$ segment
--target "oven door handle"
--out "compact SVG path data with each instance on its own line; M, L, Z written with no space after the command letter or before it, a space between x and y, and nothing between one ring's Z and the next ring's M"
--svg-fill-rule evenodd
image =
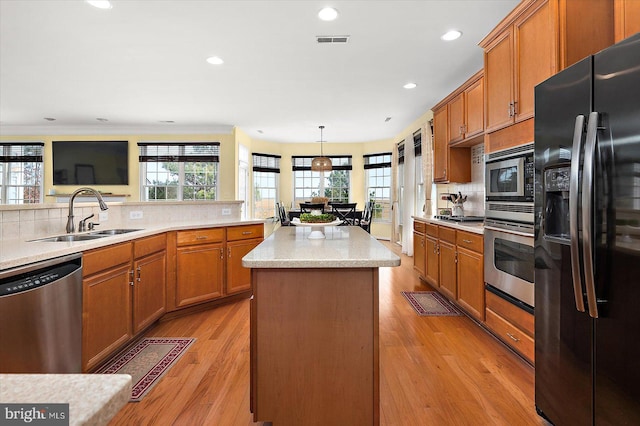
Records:
M569 209L571 266L576 309L581 312L585 312L584 300L582 286L580 262L579 240L578 207L578 185L580 162L580 156L582 144L582 138L585 118L584 115L578 115L575 120L571 161L569 197Z
M589 315L593 318L598 318L598 312L595 286L593 260L593 208L593 179L595 159L595 152L598 126L599 116L598 112L590 112L587 128L587 134L585 144L585 152L583 170L582 195L582 204L583 244L583 259L585 282L589 312Z

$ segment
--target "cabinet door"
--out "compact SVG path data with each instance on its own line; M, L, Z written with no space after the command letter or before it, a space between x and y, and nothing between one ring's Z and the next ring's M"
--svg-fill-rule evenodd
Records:
M478 253L464 249L458 248L457 278L458 284L458 301L465 309L470 314L480 321L484 321L485 307L483 269L483 256Z
M414 232L414 237L413 241L414 251L413 257L414 263L414 268L422 278L425 274L425 263L426 259L425 254L426 249L425 244L425 238L424 234Z
M83 351L82 355L83 363L83 371L88 371L97 365L118 349L132 337L131 310L131 264L129 263L91 276L83 280Z
M262 239L255 239L251 240L244 240L229 242L227 244L227 275L225 288L226 294L232 294L251 289L251 269L242 266L242 258L261 243Z
M447 182L447 177L448 149L447 127L448 129L447 112L447 108L444 107L434 112L434 159L433 178L434 182Z
M614 6L615 26L615 41L616 43L637 33L640 32L640 1L636 0L615 0Z
M166 300L166 252L162 251L152 255L136 260L134 264L133 309L133 330L135 334L149 326L165 312Z
M457 142L462 140L464 136L464 116L465 104L464 93L461 93L448 103L449 136L449 143Z
M485 128L488 133L513 123L512 111L510 106L513 101L513 92L512 88L513 76L512 41L512 33L510 27L489 46L485 50L485 76L484 74L486 92L485 117L486 122Z
M555 73L556 67L553 23L551 21L551 13L549 3L544 2L514 23L515 73L514 85L515 93L515 121L519 122L534 116L534 87Z
M484 79L480 78L477 82L473 83L470 87L465 90L465 117L464 121L465 125L465 138L470 138L482 133L484 130Z
M426 258L425 271L425 278L427 282L436 288L439 286L439 265L438 244L438 240L430 237L426 237L425 254Z
M439 262L440 272L439 283L441 292L453 300L457 299L456 258L456 249L455 245L449 243L439 239L439 248L440 264Z
M176 252L176 306L181 307L214 299L222 296L222 290L224 259L224 248L222 243L215 243L192 246L179 247Z

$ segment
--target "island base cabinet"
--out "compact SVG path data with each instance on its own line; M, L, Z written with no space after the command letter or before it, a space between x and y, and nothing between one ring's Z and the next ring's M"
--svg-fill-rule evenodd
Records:
M255 421L267 421L279 426L292 425L379 425L378 294L378 268L345 269L252 269L254 296L251 307L251 405Z

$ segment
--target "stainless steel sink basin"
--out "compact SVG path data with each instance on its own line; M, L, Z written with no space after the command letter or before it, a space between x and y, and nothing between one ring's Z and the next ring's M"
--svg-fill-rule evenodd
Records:
M105 237L107 235L97 235L79 234L81 235L75 234L66 234L68 235L63 235L32 240L30 241L35 242L70 242L85 241L97 239Z
M87 235L94 236L103 236L116 235L128 233L143 230L141 229L111 229L107 230L104 230L91 232Z

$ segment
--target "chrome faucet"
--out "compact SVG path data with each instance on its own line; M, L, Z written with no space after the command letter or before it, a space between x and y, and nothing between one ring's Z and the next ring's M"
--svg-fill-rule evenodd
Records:
M73 211L74 205L74 201L76 196L81 193L86 192L92 193L97 199L101 210L107 210L108 208L102 197L99 192L91 188L87 187L82 187L73 192L70 198L69 203L69 207L68 218L66 226L66 232L71 233L75 232L74 217Z

